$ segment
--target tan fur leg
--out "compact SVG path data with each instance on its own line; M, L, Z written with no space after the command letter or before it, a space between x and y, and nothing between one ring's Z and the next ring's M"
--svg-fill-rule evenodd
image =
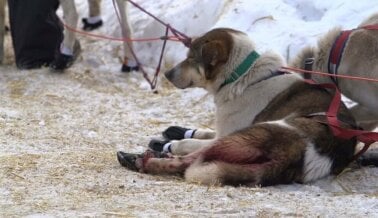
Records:
M5 0L0 0L0 65L3 61L4 55L4 43L5 25Z
M88 0L89 10L89 17L91 17L100 16L101 14L101 0Z
M193 137L195 139L214 139L216 135L215 131L199 129L197 129L194 134Z
M127 10L127 5L125 1L126 0L116 0L119 11L121 18L121 27L123 38L127 39L131 38L131 28L128 21ZM131 60L135 61L131 51L133 48L133 44L134 43L125 41L123 42L124 52L124 64L127 64L128 61Z
M78 18L78 14L76 8L74 0L60 0L60 3L62 7L64 16L64 19L68 26L75 28L77 27ZM73 51L74 44L76 39L76 35L75 32L71 31L66 28L64 30L64 36L63 45L70 49Z
M203 139L184 139L182 140L175 140L171 141L171 153L175 155L185 155L206 147L212 144L215 141L212 139L207 139L209 140Z

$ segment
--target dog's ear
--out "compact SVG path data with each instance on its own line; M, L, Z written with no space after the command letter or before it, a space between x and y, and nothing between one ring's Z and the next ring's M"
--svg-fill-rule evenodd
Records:
M207 74L210 74L212 69L219 63L224 62L226 62L228 58L228 53L226 45L222 41L218 40L214 40L216 41L211 41L207 42L202 46L201 53L202 59L206 68L207 68L206 73L206 78L210 80L212 76Z

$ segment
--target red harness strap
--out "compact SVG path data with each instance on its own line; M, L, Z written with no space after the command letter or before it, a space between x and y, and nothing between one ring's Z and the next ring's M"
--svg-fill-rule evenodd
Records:
M349 129L341 127L340 122L337 117L338 112L341 102L341 94L336 85L332 83L318 84L311 80L304 80L308 83L312 85L328 89L335 89L335 94L332 100L328 110L326 114L327 120L327 124L331 129L334 135L335 136L344 139L350 139L354 137L359 141L364 143L364 147L360 151L354 155L354 161L367 150L371 144L378 141L378 132L372 132L361 130Z
M328 69L329 73L335 74L336 76L338 67L339 67L342 56L343 51L345 47L345 45L349 37L353 30L349 30L347 31L342 31L338 37L336 39L332 47L329 58L328 65ZM331 77L331 78L334 82L334 83L338 84L337 77Z
M328 62L328 72L336 75L337 73L338 68L340 64L343 52L350 35L353 31L361 29L374 30L378 30L378 25L368 25L366 26L360 27L356 29L344 31L342 31L335 41L330 52L330 54ZM331 77L332 80L337 84L338 84L337 77Z

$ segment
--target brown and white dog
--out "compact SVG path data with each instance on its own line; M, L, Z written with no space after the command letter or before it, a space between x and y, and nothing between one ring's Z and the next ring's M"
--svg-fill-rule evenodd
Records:
M344 75L364 77L378 79L378 30L369 30L361 27L372 25L378 25L378 13L371 16L360 24L357 29L351 32L342 52L337 74ZM361 81L338 78L337 83L340 90L345 96L358 103L358 105L352 108L351 111L359 125L365 129L374 129L378 123L378 83L374 82ZM288 65L304 69L304 63L307 58L314 58L313 70L331 73L328 64L330 54L336 39L342 31L341 28L334 28L319 40L316 47L309 46L303 49L299 55ZM335 82L329 77L319 76L314 74L311 78L320 83L326 83Z
M278 72L284 64L280 56L270 52L258 55L252 42L246 34L232 29L221 28L213 30L194 40L191 46L186 59L164 75L177 87L182 89L200 86L213 95L216 107L216 134L214 139L186 139L173 142L172 153L182 155L170 157L149 151L143 154L117 153L118 160L124 166L136 171L153 174L183 174L187 181L211 185L270 185L282 183L298 182L303 183L313 181L331 174L336 174L343 170L352 160L355 149L356 141L335 138L327 126L316 121L325 118L314 114L327 111L332 97L327 91L307 84L296 74L282 74ZM344 120L354 124L353 119L344 105L339 109Z

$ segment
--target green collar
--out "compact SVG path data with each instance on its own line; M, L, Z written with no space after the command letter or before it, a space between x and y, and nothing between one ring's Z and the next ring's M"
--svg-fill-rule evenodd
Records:
M232 73L224 82L221 86L222 87L235 81L240 77L246 73L251 66L260 56L256 51L252 51L244 60Z

